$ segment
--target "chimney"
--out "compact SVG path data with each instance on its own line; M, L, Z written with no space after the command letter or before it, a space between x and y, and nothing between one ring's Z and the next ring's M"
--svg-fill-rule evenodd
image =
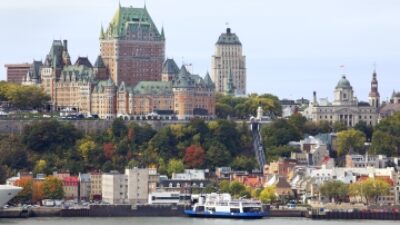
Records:
M228 35L231 34L231 28L227 28L226 31Z
M68 51L68 47L67 40L63 40L63 43L64 51Z

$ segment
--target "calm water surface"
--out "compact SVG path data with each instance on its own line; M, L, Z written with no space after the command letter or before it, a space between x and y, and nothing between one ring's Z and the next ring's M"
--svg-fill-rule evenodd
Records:
M18 219L0 219L0 224L7 224L14 225L12 224L31 225L399 225L400 221L385 221L363 220L339 220L335 221L331 220L312 220L301 218L272 218L257 220L245 220L223 219L206 219L184 218L175 218L177 217L169 218L165 217L149 218L135 218L129 217L131 218L40 218Z

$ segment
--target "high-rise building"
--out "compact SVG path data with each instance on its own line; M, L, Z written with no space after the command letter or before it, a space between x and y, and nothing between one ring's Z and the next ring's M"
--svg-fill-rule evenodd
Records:
M141 81L157 81L161 80L162 67L165 57L165 39L163 29L159 32L148 12L146 7L142 8L124 7L119 7L108 27L104 32L102 27L100 34L100 42L101 56L113 81L118 86L123 80L126 85L135 85Z
M18 64L5 64L5 66L7 69L7 82L15 83L20 84L24 81L23 80L32 66L32 64L28 63L22 63Z
M212 58L212 67L211 71L212 75L212 79L216 86L216 91L227 94L242 95L246 95L246 68L245 57L242 51L242 45L238 37L235 33L232 33L230 28L226 28L226 33L222 33L219 38L215 46L215 52Z

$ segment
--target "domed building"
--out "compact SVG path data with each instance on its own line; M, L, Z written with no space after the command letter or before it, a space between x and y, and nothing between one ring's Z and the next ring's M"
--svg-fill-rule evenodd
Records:
M327 121L331 124L338 122L342 122L351 128L361 121L365 121L369 125L375 125L378 121L380 97L378 90L378 82L376 78L376 72L374 71L371 83L371 90L369 94L369 102L359 102L357 98L354 96L354 92L349 80L343 75L336 85L334 92L334 98L333 102L330 102L326 99L320 99L318 102L316 92L313 93L313 101L311 101L308 108L303 113L308 119L316 122Z

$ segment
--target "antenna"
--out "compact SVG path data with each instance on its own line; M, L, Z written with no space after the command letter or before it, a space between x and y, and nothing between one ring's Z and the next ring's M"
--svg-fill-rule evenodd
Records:
M345 65L341 64L343 65L340 65L340 67L342 71L342 75L345 75Z

